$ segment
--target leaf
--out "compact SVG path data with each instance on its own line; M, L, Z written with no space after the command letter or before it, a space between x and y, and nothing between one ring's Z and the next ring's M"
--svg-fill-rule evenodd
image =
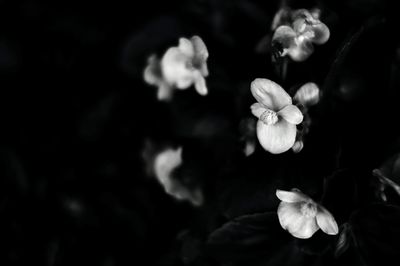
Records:
M239 261L252 259L255 257L261 258L270 256L278 252L280 247L289 242L291 238L279 225L278 218L275 212L266 212L264 213L260 213L241 216L228 222L218 229L213 232L209 237L207 243L207 250L212 256L225 261Z
M355 213L350 220L350 223L353 230L357 248L366 265L396 265L398 260L398 252L400 249L400 226L400 207L391 205L381 204L374 204L364 208Z

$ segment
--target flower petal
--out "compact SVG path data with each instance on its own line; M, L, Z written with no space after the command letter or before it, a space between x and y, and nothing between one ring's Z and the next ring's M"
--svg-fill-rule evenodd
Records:
M279 111L284 107L288 105L292 104L292 100L288 93L280 86L276 83L270 80L258 78L254 80L251 84L251 90L252 94L258 102L262 104L266 107L274 111Z
M300 191L299 190L287 191L277 189L276 192L276 196L282 201L290 203L302 202L310 200L310 198L306 195L304 194Z
M178 47L182 53L189 57L193 57L195 53L194 47L191 41L185 38L180 38Z
M279 206L277 211L280 224L281 224L282 228L286 230L296 238L306 239L311 237L319 228L316 222L314 217L307 217L301 214L301 203L293 203L281 202Z
M167 101L171 99L172 98L173 90L169 85L164 82L161 82L159 85L157 93L157 99L161 101Z
M202 39L198 36L194 36L191 38L191 42L194 48L194 53L196 57L202 61L206 61L209 55L208 49Z
M201 75L199 71L197 71L198 73L196 74L195 83L195 88L198 93L203 96L207 95L208 93L208 91L204 77Z
M323 232L330 235L334 235L338 234L338 226L332 214L326 209L323 206L319 205L318 208L318 212L316 218L318 226L321 228Z
M188 57L177 48L173 47L169 49L164 55L161 61L161 67L163 75L165 79L169 84L177 86L177 88L181 89L185 89L189 87L194 82L193 75L193 71L187 67Z
M144 70L143 75L145 82L151 85L156 85L160 82L161 76L159 63L160 63L158 59L157 59L155 55L151 55L148 59L147 65Z
M182 164L182 147L177 148L176 150L172 149L168 149L161 152L155 157L154 164L154 172L156 176L156 177L162 184L166 182L170 177L171 173L174 169Z
M314 37L312 38L312 42L319 45L322 44L326 43L329 39L330 35L330 31L328 27L323 23L321 22L322 23L318 23L312 26L314 33Z
M288 54L293 61L300 62L304 61L313 53L314 49L312 44L310 40L300 38L297 42L299 44L298 45L293 47L293 48L288 50Z
M298 153L303 149L304 145L303 141L299 140L295 142L292 148L292 149L294 153Z
M295 42L296 33L295 32L291 27L284 25L279 27L275 30L272 40L272 44L274 45L277 43L279 43L283 49L290 49L294 47L296 45Z
M319 102L320 98L320 91L318 87L315 83L309 82L299 88L296 93L294 97L294 99L298 101L300 103L306 106L309 106L314 105Z
M262 104L257 102L257 103L252 104L250 107L252 113L255 117L260 118L260 116L261 116L264 111L265 113L266 108Z
M303 120L303 115L302 113L297 106L293 105L288 105L278 112L279 117L280 116L288 122L295 125L300 124Z
M295 125L291 124L285 120L281 119L275 124L271 125L267 125L260 121L257 122L257 136L260 143L263 148L271 153L276 154L282 153L290 149L294 144L296 136L297 131Z

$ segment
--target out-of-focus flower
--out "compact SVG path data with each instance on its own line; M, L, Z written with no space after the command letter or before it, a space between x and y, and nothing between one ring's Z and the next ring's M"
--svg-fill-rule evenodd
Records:
M257 139L256 132L256 122L254 119L250 118L246 118L241 121L239 126L240 134L242 135L241 140L244 144L243 153L244 151L245 156L249 156L253 154L255 151L257 142L256 137Z
M315 83L309 82L299 88L293 98L296 101L307 107L317 104L319 102L321 93L318 87Z
M185 38L180 38L178 46L169 48L159 61L155 56L151 56L148 61L148 64L144 72L144 78L147 83L158 87L158 92L157 96L159 100L166 100L170 99L174 88L184 90L194 85L197 92L201 95L207 95L208 91L205 80L209 73L208 72L207 61L209 54L207 48L201 38L197 36L193 36L190 40Z
M294 145L297 131L296 125L301 123L303 119L303 115L299 109L299 108L292 104L292 100L288 93L281 87L273 81L266 79L255 79L251 85L251 90L252 94L258 102L251 106L251 113L258 118L257 127L257 136L260 143L263 148L268 151L275 154L282 153L288 150Z
M200 206L203 202L203 196L201 190L198 188L191 190L187 188L173 176L173 171L182 164L182 147L175 149L167 149L161 152L155 157L154 162L154 172L156 177L160 183L163 187L166 193L170 195L179 200L187 200L191 202L194 206Z
M276 196L282 201L277 210L279 221L283 229L287 230L290 234L297 238L306 239L311 237L314 233L320 229L327 234L332 235L338 234L338 226L334 218L330 212L322 206L314 201L308 196L297 189L293 189L290 191L276 190Z
M292 60L300 62L306 60L312 53L314 49L313 44L321 45L327 42L330 36L329 28L319 20L319 12L310 12L305 9L292 11L292 21L291 25L281 25L276 29L272 39L272 43L273 47L277 47L279 51L279 55L282 57L288 55Z
M296 141L292 148L292 150L296 153L300 152L304 146L304 142L303 137L308 133L311 122L311 120L308 114L308 108L318 103L321 96L321 92L316 84L311 82L308 82L299 88L293 98L295 104L299 106L300 109L304 116L302 127L297 133L296 137Z
M376 193L377 193L379 198L385 202L387 201L386 188L392 188L396 194L400 196L400 187L399 183L400 177L400 154L396 154L390 158L378 169L373 169L373 175L378 178L378 185Z

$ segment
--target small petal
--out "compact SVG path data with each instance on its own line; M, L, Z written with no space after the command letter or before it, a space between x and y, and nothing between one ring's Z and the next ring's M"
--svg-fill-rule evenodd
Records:
M282 47L284 49L292 49L295 45L296 47L295 40L296 34L294 30L291 27L283 25L283 26L278 27L274 33L272 40L272 43L279 43Z
M303 141L299 140L300 141L296 141L293 146L292 149L294 153L298 153L303 149L304 145Z
M279 117L280 116L288 122L295 125L300 124L303 120L303 115L302 113L297 106L293 105L288 105L278 112Z
M247 157L251 155L255 152L256 145L255 141L251 141L249 140L245 142L244 153L246 157L247 155Z
M161 183L165 183L170 177L171 173L174 169L182 164L182 149L181 147L175 150L173 149L168 149L164 151L163 151L156 156L154 162L154 172L157 178Z
M326 43L329 39L330 35L330 31L328 27L323 23L317 23L317 24L312 26L312 27L314 31L314 37L312 38L312 42L319 45L322 44Z
M280 86L276 83L270 80L258 78L254 80L251 84L251 90L252 94L258 102L264 105L265 107L274 111L279 111L284 107L288 105L292 104L292 100L288 93Z
M173 90L169 85L164 82L163 82L159 85L157 93L157 99L161 101L167 101L171 99L172 98Z
M208 91L204 77L199 73L197 75L196 73L195 84L195 88L198 93L203 96L207 95L208 93Z
M304 194L300 191L299 190L287 191L277 189L276 192L276 196L282 201L290 203L302 202L310 200L310 198L306 195Z
M255 117L260 118L261 115L265 112L266 108L262 104L257 102L257 103L252 104L250 108L252 113Z
M308 82L298 89L294 97L295 100L302 104L306 106L309 106L314 105L319 102L320 98L320 91L318 87L315 83L309 82Z
M163 57L161 61L161 67L163 75L165 79L168 83L172 85L176 85L180 89L185 89L189 87L193 82L193 70L187 67L188 57L177 48L174 47L167 50Z
M319 205L318 208L318 212L316 217L317 223L321 230L327 234L331 235L335 235L338 234L338 226L332 214L326 209L323 206Z
M194 47L191 41L185 38L180 38L179 41L179 46L178 46L182 53L189 57L193 57L195 53Z
M159 81L160 83L161 75L160 69L159 63L161 63L157 59L155 55L153 55L148 58L148 62L143 74L145 82L151 85L158 85Z
M271 125L267 125L260 121L257 122L257 136L260 143L263 148L271 153L276 154L282 153L290 149L294 144L296 136L297 131L295 125L288 123L286 120L282 119L275 124Z
M208 49L202 39L198 36L194 36L191 38L191 42L194 48L194 52L196 57L202 61L206 61L209 55Z
M293 203L281 202L279 206L277 211L280 224L281 224L282 228L286 230L296 238L306 239L311 237L319 228L315 220L315 218L303 216L300 209L301 207L301 203Z
M288 50L288 54L293 61L300 62L304 61L313 53L314 49L312 45L311 41L310 41L306 39L302 39L300 35L296 40L298 45L293 48Z

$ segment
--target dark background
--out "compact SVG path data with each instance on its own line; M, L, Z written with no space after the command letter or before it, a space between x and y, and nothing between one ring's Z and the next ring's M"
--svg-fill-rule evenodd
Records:
M313 197L320 198L323 193L323 179L342 169L355 171L331 188L337 192L354 185L361 196L354 206L343 200L350 213L375 201L371 199L369 184L370 173L399 149L398 115L400 50L397 12L391 2L374 0L336 1L288 1L293 8L320 6L323 16L331 31L331 38L326 45L318 47L309 61L299 64L289 63L288 77L282 81L271 61L271 47L261 40L271 38L270 24L280 5L279 1L255 1L247 0L139 1L2 1L0 5L0 241L0 265L219 265L216 259L202 249L209 234L230 219L246 214L276 210L278 202L274 194L276 188L300 187ZM243 157L241 120L252 117L248 107L255 101L249 91L250 81L260 77L275 80L291 92L305 82L312 81L318 83L326 97L309 113L315 124L305 148L299 155L288 153L272 156L259 147L250 159ZM161 103L156 100L156 90L143 82L142 73L147 57L154 53L161 54L182 36L188 37L200 35L208 46L210 75L207 81L210 94L206 97L197 96L193 89L178 92L171 103ZM201 186L205 195L205 205L200 208L176 201L166 194L146 168L143 152L149 145L155 149L168 145L184 145L184 163L179 175L187 181L188 186ZM349 213L337 211L339 225L348 219ZM339 201L333 201L331 210L344 205ZM282 255L273 265L279 265L287 259ZM247 265L268 265L256 262Z

